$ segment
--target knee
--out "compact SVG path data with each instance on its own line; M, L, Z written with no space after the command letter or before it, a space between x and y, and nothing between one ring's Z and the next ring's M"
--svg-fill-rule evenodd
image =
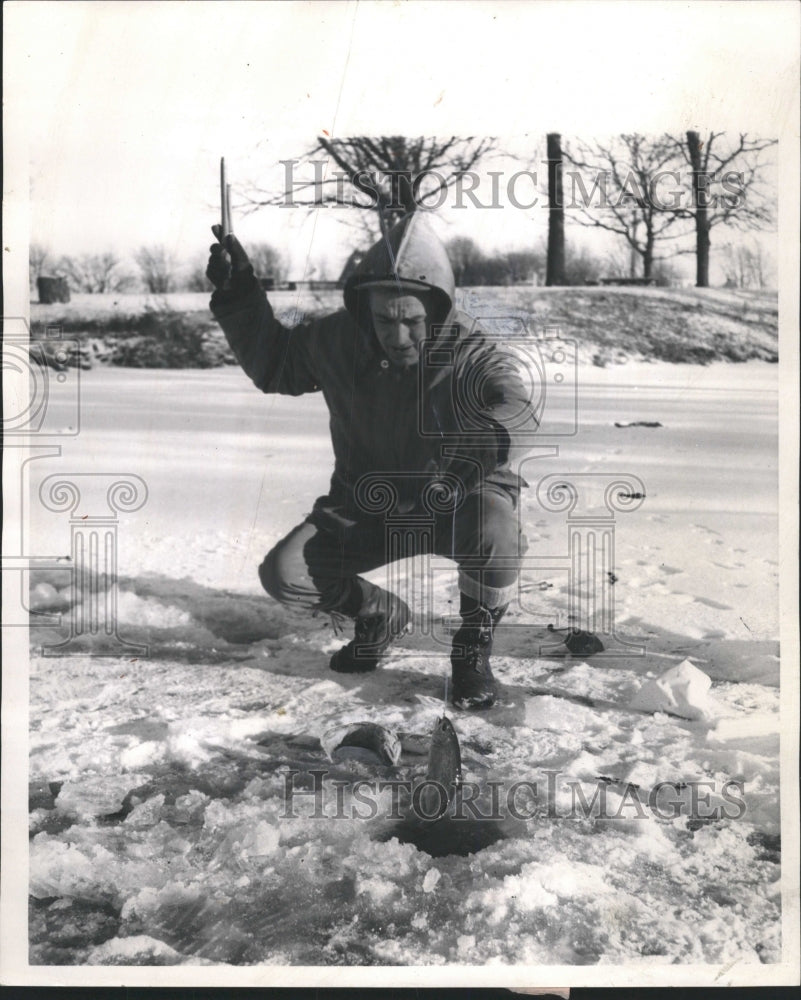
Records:
M503 521L491 519L485 521L482 527L479 554L490 559L497 556L502 557L507 560L521 558L527 548L525 536L521 533L518 523L513 517Z
M473 540L475 553L485 558L500 556L508 558L522 556L527 547L525 536L521 533L518 512L511 498L500 492L487 490L480 494L474 494L472 498L472 510L468 511L468 522L472 523L474 533Z
M287 604L291 587L290 568L284 552L284 546L279 542L265 557L258 569L259 578L262 586L269 596L275 600Z

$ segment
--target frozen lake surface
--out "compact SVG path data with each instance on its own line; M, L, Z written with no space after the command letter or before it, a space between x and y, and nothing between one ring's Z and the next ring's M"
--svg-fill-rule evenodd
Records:
M332 463L323 399L262 396L238 370L142 371L103 369L82 373L82 433L63 442L62 457L31 462L32 496L51 473L135 473L148 483L148 503L119 520L119 634L150 646L148 657L33 657L31 684L31 961L36 963L531 964L774 962L780 959L778 707L777 366L754 363L700 367L646 363L578 370L579 421L576 436L543 438L560 452L529 459L523 473L534 488L542 476L638 476L645 488L641 506L615 518L614 612L620 636L644 646L644 654L583 659L547 648L546 624L567 625L565 573L527 565L494 658L503 702L486 715L449 712L463 745L466 781L488 809L494 783L504 794L518 781L518 813L412 836L388 816L389 790L375 793L376 815L354 801L354 781L408 780L425 771L424 742L443 706L449 659L444 633L426 634L416 601L416 628L373 675L344 677L326 669L337 639L327 618L303 618L274 605L260 591L255 569L267 550L308 512L315 497L326 491ZM407 735L403 755L393 773L328 761L317 741L331 725L367 718ZM712 679L715 712L696 722L630 707L642 685L687 659ZM566 553L566 515L543 512L532 487L522 508L530 555L559 561ZM38 555L69 555L69 519L31 503L31 551ZM450 615L458 598L455 573L438 566L431 602L435 616ZM604 788L608 813L571 815L572 805ZM312 790L319 769L330 770L318 795L286 797L288 788ZM718 818L702 817L688 797L707 794ZM416 566L410 561L393 580L411 587ZM52 643L52 633L40 628L34 638Z

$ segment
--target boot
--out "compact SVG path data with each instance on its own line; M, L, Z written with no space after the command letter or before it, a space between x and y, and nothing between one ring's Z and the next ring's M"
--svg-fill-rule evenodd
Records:
M453 638L451 657L452 673L452 689L451 700L458 709L487 709L495 703L497 695L497 684L491 670L490 659L495 628L507 610L508 604L491 610L462 593L460 611L463 623Z
M375 669L382 654L406 630L412 614L407 604L395 595L360 579L361 587L367 589L367 597L362 596L360 605L355 613L355 634L353 640L335 652L330 661L330 668L336 672L349 673L369 672Z

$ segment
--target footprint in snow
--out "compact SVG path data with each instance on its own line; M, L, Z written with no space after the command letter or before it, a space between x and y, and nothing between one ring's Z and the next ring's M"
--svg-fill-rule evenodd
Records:
M700 597L695 597L695 603L703 604L712 608L720 610L732 610L731 606L717 602L708 598Z

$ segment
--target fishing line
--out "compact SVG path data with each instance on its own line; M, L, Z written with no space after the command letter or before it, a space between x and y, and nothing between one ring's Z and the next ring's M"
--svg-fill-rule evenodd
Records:
M455 563L455 522L456 500L456 494L454 494L452 511L451 516L451 558ZM444 441L444 433L441 426L438 410L436 404L432 399L432 407L436 424L441 437ZM445 707L447 710L448 698L449 675L446 669L443 698Z

